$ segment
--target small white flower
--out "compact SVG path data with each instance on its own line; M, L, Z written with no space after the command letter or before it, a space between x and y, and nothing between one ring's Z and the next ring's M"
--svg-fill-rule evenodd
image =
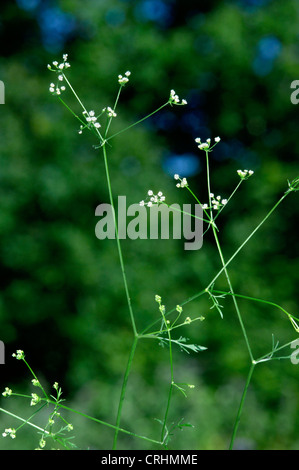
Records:
M4 432L2 434L3 438L4 437L10 436L13 440L16 436L16 430L13 428L6 428Z
M220 139L219 135L218 137L214 137L216 138L214 139L216 143L219 143L221 139Z
M180 102L179 96L176 93L173 89L170 92L169 103L171 104L182 105L186 105L187 103L188 102L184 99Z
M188 186L188 183L186 178L185 177L181 179L179 176L180 175L175 175L175 179L178 180L179 178L180 182L181 183L177 183L176 186L176 187L180 188L184 188L184 187Z
M118 83L122 86L124 86L127 82L128 84L129 78L128 78L131 74L131 72L130 71L126 71L125 74L125 76L119 75L118 76Z
M254 172L253 170L249 170L245 169L246 170L239 170L241 169L237 170L237 174L239 175L241 179L248 179Z
M31 394L32 400L31 398L30 406L35 406L41 399L37 394L33 393Z
M174 177L175 180L178 180L179 179L179 175L177 174L175 174Z
M152 196L153 195L153 191L151 190L149 190L148 193L149 196Z
M201 150L204 150L209 148L209 144L207 143L203 143L199 145L198 144L198 148Z
M110 107L107 107L106 110L109 118L110 117L116 117L117 115L114 110Z
M25 355L24 356L24 351L19 349L19 351L18 349L15 354L14 352L12 355L12 357L14 357L19 360L24 359Z
M10 388L6 387L5 386L5 391L3 392L2 393L3 396L6 397L11 395L12 394L12 390Z

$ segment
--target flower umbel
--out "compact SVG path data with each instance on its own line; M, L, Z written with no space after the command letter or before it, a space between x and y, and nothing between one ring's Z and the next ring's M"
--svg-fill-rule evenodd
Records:
M201 150L210 151L216 144L220 142L220 137L218 136L219 137L215 137L214 141L215 141L214 145L211 146L211 140L210 138L206 139L206 142L201 142L201 138L196 138L195 141L198 145L198 148Z
M184 187L188 186L188 183L186 178L179 178L181 177L177 174L175 174L174 177L175 180L179 180L181 182L176 184L176 187L180 188L184 188Z
M10 396L12 394L12 390L10 388L6 387L5 386L5 391L3 392L2 393L3 396L6 397Z
M169 102L170 104L181 105L186 105L187 103L188 102L184 99L183 99L180 101L179 97L173 89L170 92Z
M31 398L30 406L35 406L41 399L37 394L33 393L31 394L32 400Z
M56 85L52 82L49 87L49 91L54 95L59 95L67 88L63 85L58 85L58 82L63 82L64 78L64 70L70 67L70 65L68 61L67 63L68 54L63 54L63 62L59 63L57 62L59 61L54 61L53 60L52 65L48 64L47 67L50 71L55 72L57 75L57 83Z
M128 77L132 74L130 73L132 72L128 71L126 73L125 71L125 76L119 75L118 76L118 83L122 86L124 86L127 82L128 84L129 79Z
M161 191L160 191L155 195L152 190L149 190L147 199L150 199L147 202L143 200L138 204L141 206L146 206L150 207L154 205L154 204L158 204L164 202L165 198L165 197Z
M237 170L237 174L239 175L242 180L246 180L247 179L251 176L252 176L254 172L253 170L249 170L245 169L246 170L239 170L241 169Z
M21 360L25 358L24 351L22 350L17 350L15 354L14 352L12 355L13 358L14 356L17 360Z
M4 432L2 434L3 438L4 437L10 436L13 440L16 436L16 430L13 428L6 428Z

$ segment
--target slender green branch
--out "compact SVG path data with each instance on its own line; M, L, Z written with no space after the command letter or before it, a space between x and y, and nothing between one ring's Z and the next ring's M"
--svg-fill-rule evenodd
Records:
M102 145L107 182L110 202L112 209L113 216L115 228L117 246L122 273L125 290L128 305L131 321L132 326L135 338L137 335L137 331L131 302L125 270L122 252L120 241L118 233L118 229L115 212L112 190L107 158L106 148L106 144Z
M299 332L299 328L296 322L297 320L299 323L299 319L295 317L295 316L291 314L282 307L279 305L273 302L262 299L252 297L244 295L234 293L230 292L226 292L217 290L212 290L212 292L217 293L234 296L252 301L254 301L267 304L275 307L279 309L285 313L288 317L291 322L292 325L297 333Z
M245 400L247 393L251 380L255 365L256 364L252 363L249 370L245 386L243 391L236 418L234 425L231 439L229 447L229 450L232 450L234 445L235 439L239 425L244 405Z
M260 228L266 221L279 205L285 198L289 193L285 193L273 207L256 227L245 240L233 254L218 273L214 277L209 284L207 288L209 289L223 272L226 268L233 260L249 241L253 236Z
M142 118L136 122L121 130L112 135L108 138L106 140L107 142L115 137L120 134L134 127L147 119L158 112L169 104L169 100L168 102L164 104L154 111Z
M123 404L125 396L128 379L130 373L133 360L138 340L138 336L135 336L134 339L131 349L125 372L122 386L121 391L118 408L116 423L116 427L114 437L113 446L113 450L117 449L116 448L117 443L118 433L120 429L119 427L121 418Z
M217 233L214 226L212 225L213 234L217 247L223 268L221 269L224 271L227 282L231 293L233 294L233 289L231 281L227 270L222 251L219 241ZM251 361L253 360L253 356L248 337L242 318L238 304L235 297L233 295L233 300L235 308L245 341ZM209 165L208 152L206 152L207 177L210 206L211 208L211 197L210 184ZM211 219L213 219L212 208L211 209ZM209 292L209 288L211 285L211 283L207 289L207 292Z

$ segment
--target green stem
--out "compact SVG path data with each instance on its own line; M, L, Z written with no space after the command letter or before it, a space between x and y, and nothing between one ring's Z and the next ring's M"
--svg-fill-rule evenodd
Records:
M125 372L121 391L118 408L116 423L116 428L114 436L113 446L113 450L115 450L117 445L117 441L121 417L123 404L125 396L128 379L130 373L133 360L138 340L138 337L135 336L131 349Z
M114 220L117 246L122 273L125 290L128 305L133 332L135 338L137 335L137 331L130 297L127 280L125 270L122 252L120 241L118 233L118 229L115 212L111 183L109 172L107 157L106 148L106 144L102 145L104 160L107 181L109 194L110 203L112 208L112 212Z
M214 237L217 247L223 268L221 269L224 271L225 275L230 291L233 295L233 289L228 272L226 266L217 233L213 224L212 223L212 228ZM242 331L248 351L251 361L253 361L253 357L251 349L246 331L241 315L235 295L233 299L234 304ZM210 184L209 165L208 152L206 152L207 179L209 196L209 204L211 208ZM213 220L212 207L210 210L211 216L211 220ZM209 286L210 287L211 283Z
M239 247L233 254L218 273L216 275L209 284L207 288L208 289L214 284L216 280L223 272L226 268L233 260L242 249L248 242L252 237L258 230L266 221L275 210L282 201L284 200L288 193L285 193L273 207L262 220Z
M142 122L150 117L161 110L161 109L165 107L169 104L169 100L168 102L164 104L154 111L136 122L125 128L117 132L108 138L106 141L107 142L118 135L128 130Z
M240 421L241 416L243 409L245 400L249 386L254 369L256 364L252 363L249 371L244 389L242 395L238 411L234 425L229 450L233 449L235 439Z
M165 414L164 417L162 429L161 434L161 442L164 442L166 425L169 412L172 393L174 381L173 362L172 346L172 342L171 333L166 320L165 315L162 310L159 311L161 311L164 323L167 329L167 333L169 342L169 351L170 371L171 381L170 383L168 396Z

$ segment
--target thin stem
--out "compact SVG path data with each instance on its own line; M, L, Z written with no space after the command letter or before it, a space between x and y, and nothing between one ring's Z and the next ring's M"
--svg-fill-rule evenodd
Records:
M2 408L0 408L0 412L1 411L6 414L21 421L25 424L27 424L33 427L38 430L43 432L49 434L49 432L38 426L30 422L30 421L28 420L32 418L27 419L21 418L21 417L10 412L9 411Z
M118 91L116 99L114 105L113 110L114 112L116 108L119 100L120 95L122 88L122 86L120 86ZM104 135L105 135L105 139L106 139L113 117L110 117L110 119L108 121Z
M167 329L167 333L169 342L169 351L170 371L171 381L170 383L168 397L163 423L161 434L161 442L164 442L164 438L165 434L166 424L169 412L172 393L174 381L173 362L172 345L172 340L171 336L170 329L168 326L163 309L160 309L163 319L163 321Z
M245 386L242 395L238 411L234 425L229 450L232 450L240 421L241 416L243 409L245 400L247 393L251 380L254 369L256 364L252 363L250 367Z
M126 295L131 321L132 326L135 338L137 335L137 331L130 297L127 280L125 271L123 258L121 246L119 237L114 205L113 198L111 183L109 172L107 157L106 148L105 144L102 146L103 152L107 183L108 185L109 197L113 215L115 227L117 247L118 251L121 268Z
M296 331L297 332L299 331L298 326L298 324L296 329L295 324L296 324L295 320L299 322L299 319L294 316L284 309L284 308L277 304L273 302L262 299L252 297L244 295L228 292L220 291L216 290L212 290L212 292L222 294L229 295L233 295L233 296L249 300L267 304L275 307L279 309L285 313L288 317L291 322L292 325Z
M248 242L252 237L258 230L266 221L275 210L282 201L284 200L288 193L285 193L267 214L257 226L250 234L229 259L222 268L216 275L209 284L207 288L208 289L213 285L218 277L222 274L225 269L233 260L242 249Z
M125 396L128 379L130 373L133 360L138 340L138 337L135 336L134 339L131 349L125 372L121 391L118 408L116 423L116 428L114 436L113 446L113 450L115 450L117 445L117 441L121 417L123 404Z
M157 109L146 116L142 118L136 122L125 128L117 132L111 136L107 139L106 140L107 142L118 135L128 130L142 122L150 117L161 110L161 109L165 107L169 104L169 100L168 102L164 104Z
M233 289L228 272L226 266L217 233L215 229L214 225L212 225L213 234L217 247L223 268L227 282L229 286L230 292L233 294ZM246 344L249 354L251 361L253 360L253 356L244 324L241 315L236 298L233 296L233 300L234 304L242 331ZM209 173L209 165L208 152L206 152L207 177L210 206L211 206L210 178ZM211 219L213 219L212 211L212 207L210 210L211 214Z

